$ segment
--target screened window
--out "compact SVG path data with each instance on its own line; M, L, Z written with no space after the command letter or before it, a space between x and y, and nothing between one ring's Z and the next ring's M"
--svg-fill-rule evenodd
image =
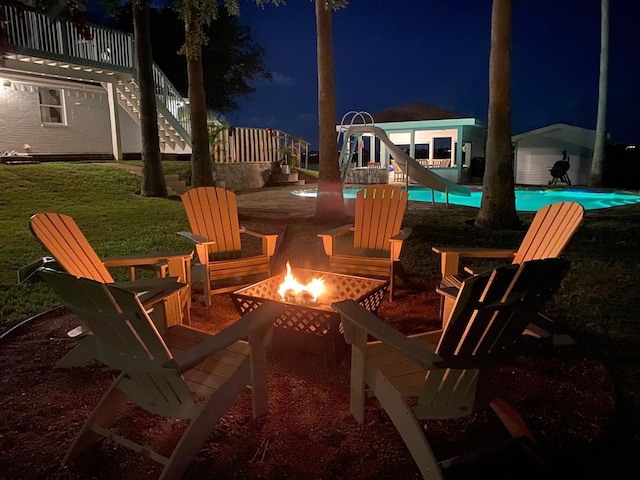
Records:
M43 123L58 124L65 124L65 120L63 99L62 90L53 88L39 87L39 98L41 119Z

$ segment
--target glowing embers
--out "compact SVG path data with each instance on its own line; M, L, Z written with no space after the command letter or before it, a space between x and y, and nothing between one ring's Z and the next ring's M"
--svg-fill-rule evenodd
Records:
M313 277L309 283L305 284L301 283L292 273L290 264L288 261L286 265L287 272L278 290L278 293L283 301L304 305L314 303L318 303L318 298L327 291L323 277Z

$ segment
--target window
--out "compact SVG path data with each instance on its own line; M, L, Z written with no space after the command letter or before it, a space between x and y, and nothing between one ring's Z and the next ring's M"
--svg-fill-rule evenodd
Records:
M65 124L65 120L63 99L62 90L53 88L39 87L38 91L40 107L41 119L43 123L52 124Z

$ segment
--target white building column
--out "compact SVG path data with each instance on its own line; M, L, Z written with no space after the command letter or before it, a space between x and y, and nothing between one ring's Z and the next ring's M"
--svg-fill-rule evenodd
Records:
M112 153L115 161L122 161L123 157L121 137L119 117L119 107L117 99L117 86L116 82L109 82L104 84L107 91L109 108L111 133Z

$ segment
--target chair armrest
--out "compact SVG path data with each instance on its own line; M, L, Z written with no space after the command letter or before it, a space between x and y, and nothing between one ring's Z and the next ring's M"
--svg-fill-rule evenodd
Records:
M208 254L209 250L208 246L216 243L215 240L211 240L206 237L192 233L192 232L181 231L176 233L177 234L195 243L196 245L196 251L198 258L199 263L203 265L207 265L209 261L209 256Z
M274 256L278 235L276 234L263 234L241 227L240 233L245 233L252 236L262 239L263 254L269 257Z
M186 238L197 244L207 243L211 243L212 244L216 242L213 240L211 240L206 237L192 233L193 232L179 231L181 232L177 232L177 234Z
M161 276L166 276L168 270L170 275L175 275L178 273L170 270L172 270L169 266L170 261L177 259L178 261L187 262L193 258L193 252L177 253L157 253L142 255L111 257L101 259L105 267L130 267L131 271L131 279L135 280L135 269L139 267L152 267L161 273Z
M317 236L322 239L325 253L330 257L333 255L333 242L335 237L342 235L354 230L353 224L349 224L338 227L323 233L318 234Z
M441 273L443 278L459 274L459 262L460 258L513 258L516 251L511 249L468 248L464 247L457 248L453 247L432 247L432 251L441 255Z
M443 359L417 340L408 337L384 322L375 315L368 311L353 300L344 300L330 305L341 315L343 323L349 323L360 329L364 330L370 335L384 343L389 345L402 353L421 366L426 369L432 368L434 363L442 361Z
M264 329L265 335L268 331L268 327L272 326L277 318L284 312L286 305L270 301L265 301L261 306L242 317L236 322L218 333L206 339L188 350L177 355L171 360L165 363L163 367L182 373L192 368L217 352L240 340L248 338L251 332L257 329Z
M412 232L412 228L407 227L403 229L398 233L390 238L391 245L390 246L390 253L391 261L399 261L399 259L403 243L404 240L409 237Z
M139 293L138 298L144 307L148 308L178 291L187 285L177 281L177 277L164 277L160 278L141 279L137 280L117 282L110 284L123 290L131 292Z

